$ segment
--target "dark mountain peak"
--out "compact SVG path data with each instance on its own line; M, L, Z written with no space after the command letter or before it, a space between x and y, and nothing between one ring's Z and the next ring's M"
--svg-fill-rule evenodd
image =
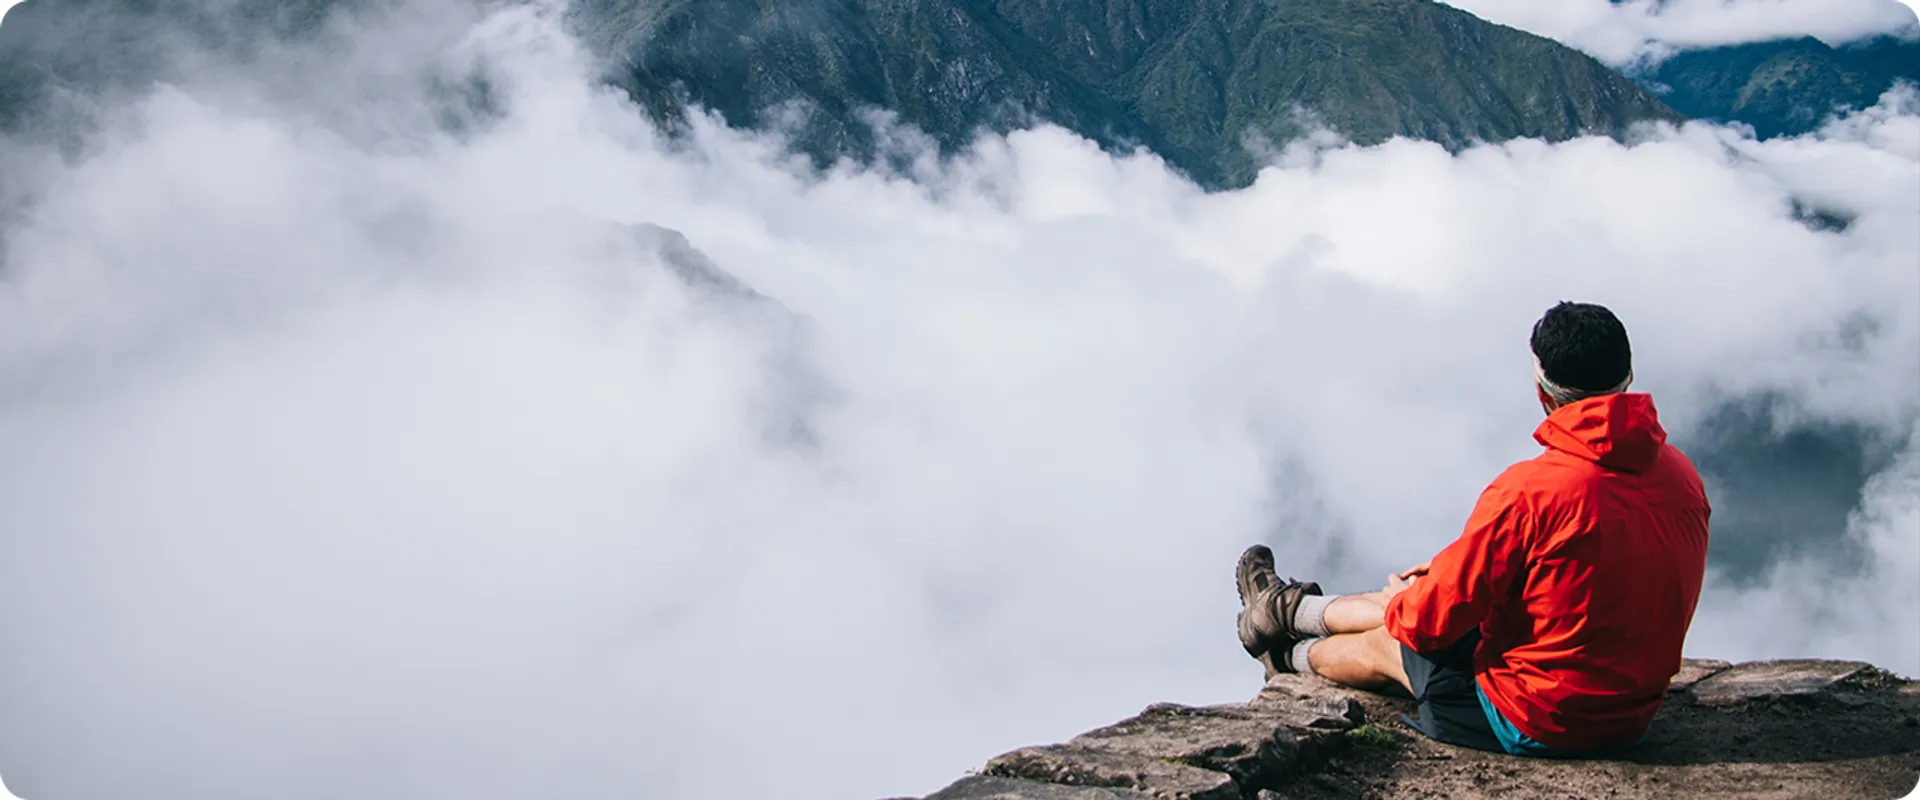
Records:
M872 157L878 140L867 112L886 109L948 150L966 146L981 129L1002 131L1048 120L1118 149L1149 147L1207 186L1247 183L1261 162L1245 145L1250 140L1284 141L1312 131L1305 119L1316 119L1362 144L1407 135L1456 147L1517 137L1569 138L1586 134L1620 134L1635 122L1681 118L1649 93L1577 50L1426 0L575 0L569 11L572 25L605 62L608 76L661 121L672 122L687 102L715 110L734 124L791 128L797 146L821 160ZM262 37L301 36L316 29L340 0L273 3L263 0L27 0L0 34L0 124L27 114L60 92L135 89L168 76L168 47L239 51Z
M1920 41L1894 35L1884 35L1835 47L1813 37L1796 37L1687 51L1673 56L1638 77L1680 112L1699 118L1751 124L1761 138L1811 132L1837 110L1869 107L1899 81L1920 82Z
M947 148L964 146L980 128L1002 130L1038 119L1056 122L1116 148L1146 145L1209 186L1245 183L1260 164L1243 144L1250 138L1284 141L1307 132L1300 109L1362 144L1404 135L1456 146L1518 137L1569 138L1590 133L1619 134L1637 121L1681 119L1672 110L1598 61L1550 40L1487 22L1457 9L1425 0L908 0L814 0L797 12L749 3L651 6L648 26L606 25L601 20L636 18L633 0L587 0L576 12L588 39L614 56L615 80L655 109L666 96L693 100L737 123L765 124L772 110L798 96L813 110L800 131L800 146L824 160L869 151L873 136L855 112L862 108L888 108Z

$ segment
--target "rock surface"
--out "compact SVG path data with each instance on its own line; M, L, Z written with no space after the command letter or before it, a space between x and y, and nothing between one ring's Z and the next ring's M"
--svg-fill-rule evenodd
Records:
M1128 789L1154 797L1178 800L1237 800L1241 795L1230 775L1180 761L1177 755L1156 756L1148 753L1131 753L1068 744L1025 748L998 757L989 762L985 771L989 776L1010 777L1062 785Z
M1157 704L1127 720L1082 734L1063 745L1022 748L989 761L985 774L1065 785L1119 788L1177 800L1239 800L1248 790L1284 784L1300 770L1318 765L1340 733L1353 728L1365 718L1357 700L1327 696L1287 696L1282 689L1247 704L1203 707Z
M1558 798L1905 797L1920 785L1920 685L1860 662L1796 660L1743 663L1688 659L1677 676L1643 744L1603 759L1547 762L1433 743L1399 721L1414 709L1406 695L1354 691L1311 676L1278 675L1246 704L1199 707L1157 704L1132 717L1060 744L1025 747L990 760L980 774L966 777L923 800L1304 800L1308 798L1485 798L1514 796Z
M1670 683L1669 694L1685 691L1698 682L1714 675L1731 667L1729 661L1689 659L1684 662L1681 670Z
M1078 787L991 776L969 776L924 799L927 800L1150 800L1152 796L1131 791L1089 787Z
M1794 660L1763 662L1728 668L1702 680L1691 687L1692 695L1703 705L1725 705L1755 700L1789 697L1808 697L1828 692L1847 681L1870 674L1872 666L1862 662Z

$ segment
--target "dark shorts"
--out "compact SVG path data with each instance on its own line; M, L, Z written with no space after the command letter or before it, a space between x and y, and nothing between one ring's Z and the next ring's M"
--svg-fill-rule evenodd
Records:
M1410 725L1437 741L1494 752L1505 752L1484 711L1475 684L1473 657L1480 640L1479 631L1473 631L1451 646L1436 653L1421 654L1401 644L1403 666L1417 707L1418 718L1402 718Z

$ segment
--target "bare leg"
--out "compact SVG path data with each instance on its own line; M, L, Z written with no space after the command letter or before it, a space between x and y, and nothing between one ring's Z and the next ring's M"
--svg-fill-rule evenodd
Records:
M1376 622L1376 627L1362 633L1345 633L1322 639L1312 645L1308 657L1314 672L1327 679L1356 688L1373 690L1396 682L1411 691L1402 663L1400 643ZM1330 606L1328 616L1331 621L1332 610Z
M1360 633L1379 628L1384 624L1384 611L1386 596L1380 591L1339 596L1328 605L1322 617L1330 634Z

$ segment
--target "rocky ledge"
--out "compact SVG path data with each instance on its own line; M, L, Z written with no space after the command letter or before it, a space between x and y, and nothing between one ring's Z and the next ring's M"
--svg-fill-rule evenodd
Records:
M1400 720L1413 709L1406 696L1353 691L1313 677L1278 675L1249 703L1202 707L1156 704L1138 715L1063 743L1021 748L994 758L982 769L922 800L1272 800L1318 798L1471 798L1517 796L1547 798L1721 798L1905 798L1920 782L1920 685L1861 662L1799 660L1744 663L1688 660L1673 682L1666 702L1642 745L1606 759L1573 761L1527 759L1449 746L1426 739Z

